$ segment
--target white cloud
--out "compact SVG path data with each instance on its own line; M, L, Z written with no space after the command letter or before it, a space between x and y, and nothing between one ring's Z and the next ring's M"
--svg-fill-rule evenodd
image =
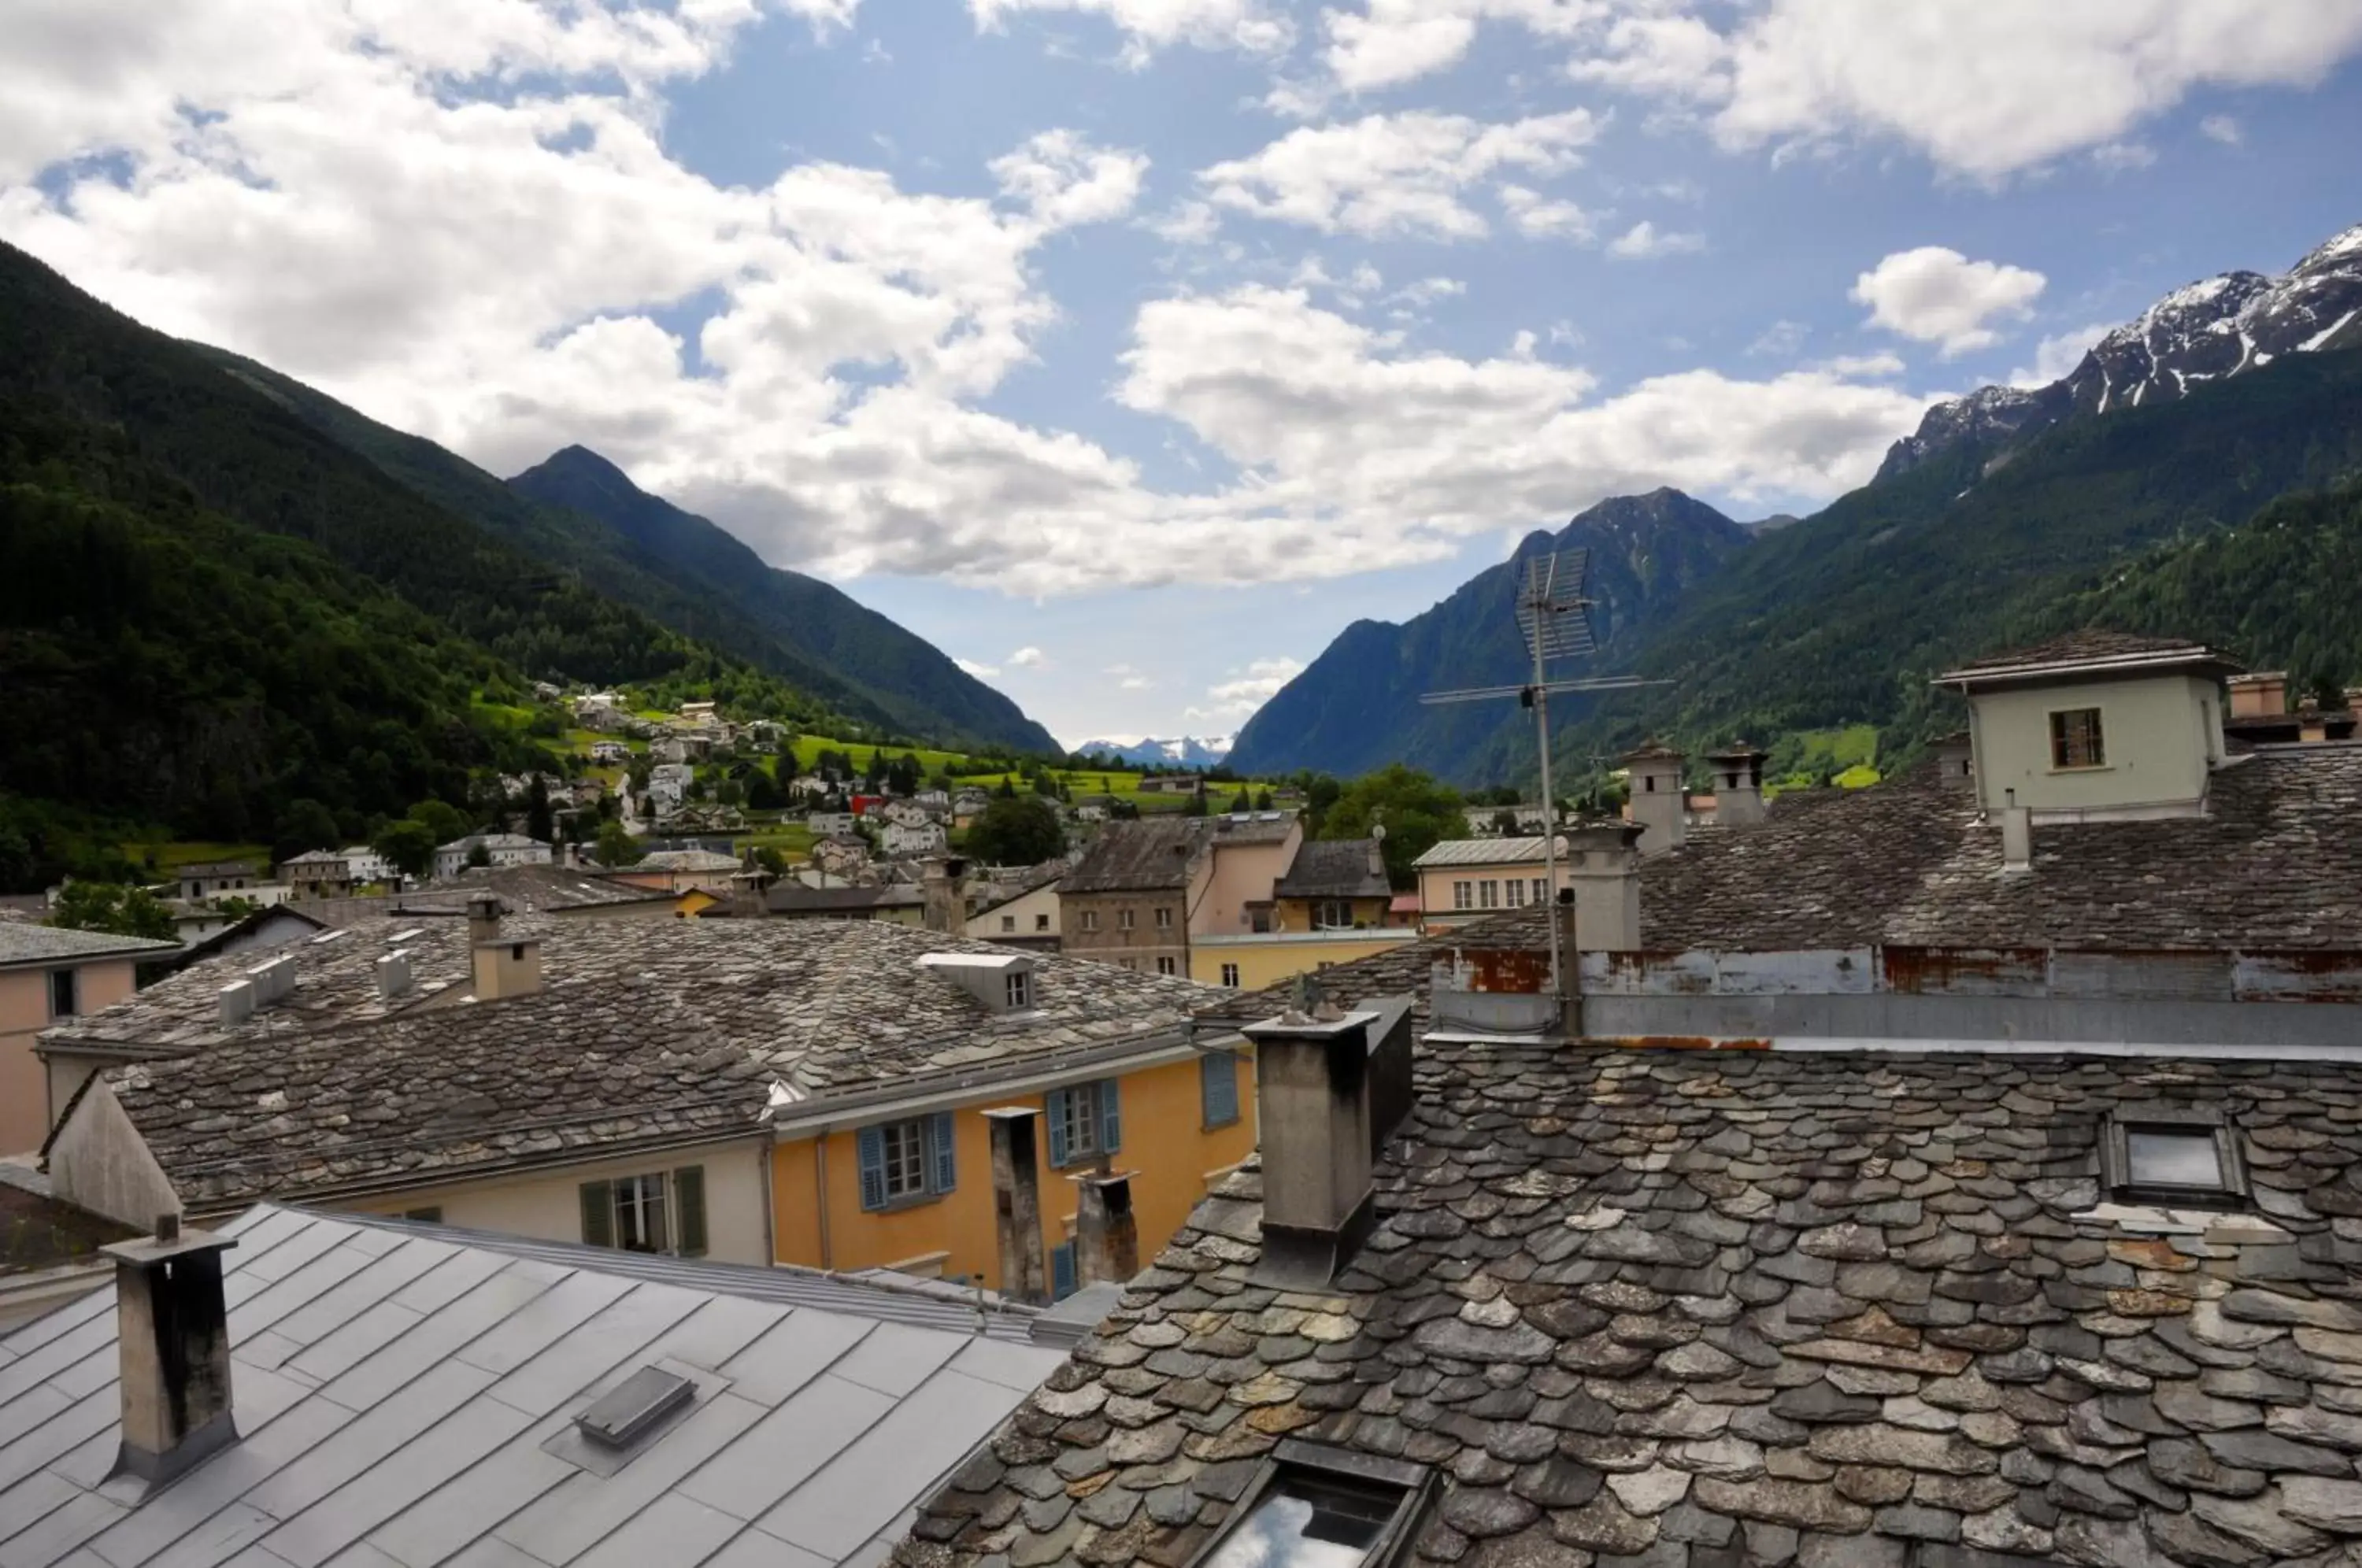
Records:
M1055 129L1039 133L1012 151L990 161L989 167L1006 195L1022 204L1045 230L1107 221L1127 213L1136 200L1149 160L1144 155L1098 149L1074 130Z
M1106 667L1102 673L1117 679L1118 689L1125 690L1140 690L1151 689L1153 683L1151 679L1128 663L1120 663Z
M1200 171L1198 180L1213 204L1268 219L1364 236L1456 239L1478 237L1488 232L1485 219L1460 200L1467 189L1510 168L1549 174L1573 166L1599 130L1595 116L1580 108L1507 123L1489 124L1461 116L1415 110L1296 129L1249 157L1220 163Z
M1047 663L1046 657L1040 648L1029 646L1018 648L1008 657L1006 663L1012 668L1041 668Z
M1696 17L1667 14L1618 17L1601 35L1595 50L1571 61L1568 73L1575 79L1632 93L1661 96L1680 103L1714 104L1728 97L1731 46L1726 38Z
M2119 173L2149 167L2157 161L2157 153L2150 146L2138 141L2112 141L2094 148L2090 155L2092 164L2105 173Z
M955 666L965 673L980 679L988 679L1000 675L1000 669L997 667L956 656L954 659Z
M2008 378L2009 385L2024 388L2039 388L2059 380L2073 370L2092 347L2113 329L2113 324L2097 323L2042 338L2036 347L2033 364L2013 370Z
M1676 255L1698 253L1705 248L1703 235L1693 232L1660 231L1651 221L1642 220L1607 245L1607 255L1623 259L1647 259Z
M2199 127L2202 135L2219 143L2234 146L2240 145L2244 138L2243 127L2238 120L2228 115L2212 115L2202 119Z
M1321 59L1326 70L1342 90L1358 93L1396 86L1454 65L1464 56L1483 18L1515 20L1546 35L1568 36L1608 8L1598 0L1367 0L1363 11L1328 10L1323 22L1330 40Z
M1295 29L1286 17L1256 0L967 0L978 30L999 29L1010 16L1028 12L1097 15L1109 22L1125 36L1124 61L1135 68L1145 65L1157 50L1183 43L1208 49L1234 49L1254 54L1282 54L1294 43Z
M1746 349L1747 355L1778 358L1793 357L1801 348L1811 333L1807 324L1782 318L1772 323Z
M1248 717L1305 668L1301 662L1288 656L1256 659L1231 673L1233 678L1209 686L1206 691L1207 703L1185 708L1185 717L1193 722L1240 722Z
M1387 303L1403 304L1415 308L1423 308L1442 299L1462 296L1467 293L1467 285L1463 281L1443 276L1434 276L1415 281L1387 296Z
M1871 307L1871 323L1915 340L1937 343L1946 358L1991 346L2002 337L1990 324L2025 319L2047 282L2040 271L1989 261L1971 261L1957 250L1931 246L1886 255L1874 269L1860 275L1849 297Z
M1496 192L1503 209L1519 232L1530 237L1565 237L1586 245L1595 239L1595 218L1573 202L1549 197L1522 185L1504 182Z
M1850 379L1881 379L1903 374L1907 368L1904 359L1891 352L1878 352L1873 354L1837 356L1816 362L1811 368L1834 376Z
M1160 237L1175 244L1198 245L1210 242L1220 231L1220 217L1209 203L1193 199L1181 202L1157 216L1142 220L1142 226Z

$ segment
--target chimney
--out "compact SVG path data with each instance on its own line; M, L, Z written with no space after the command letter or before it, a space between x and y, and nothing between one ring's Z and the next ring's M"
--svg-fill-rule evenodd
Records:
M1974 785L1973 751L1970 732L1960 731L1943 737L1935 743L1934 751L1940 780L1945 789L1952 790L1971 790Z
M182 1231L177 1213L159 1217L154 1236L108 1245L101 1250L115 1259L122 1439L114 1474L134 1475L152 1484L171 1479L237 1439L232 1406L230 1350L221 1255L236 1241L198 1231Z
M1727 827L1742 828L1758 825L1767 818L1761 792L1762 767L1766 754L1742 740L1709 755L1708 760L1714 770L1717 823Z
M250 980L239 980L221 988L219 992L219 1021L225 1027L232 1027L244 1022L251 1017L256 1008L256 984Z
M2283 671L2261 671L2232 676L2226 680L2231 718L2279 716L2287 711L2287 673Z
M2300 741L2309 744L2322 742L2327 739L2327 719L2317 700L2308 694L2300 703L2297 712L2300 726Z
M1374 1226L1373 1165L1374 1143L1367 1011L1340 1016L1323 1006L1324 1017L1292 1010L1242 1031L1254 1045L1264 1195L1263 1251L1252 1282L1286 1289L1327 1290Z
M1572 828L1564 835L1568 852L1565 875L1573 891L1576 952L1639 950L1641 945L1639 843L1645 834L1639 823L1610 819Z
M2032 828L2030 809L2016 804L2014 789L2004 791L2006 803L1997 814L2003 837L2003 870L2004 874L2028 873L2032 868Z
M409 951L398 950L381 956L376 963L377 989L381 998L391 999L407 993L411 989L413 979Z
M1679 846L1685 842L1686 816L1682 753L1653 741L1622 757L1628 772L1630 819L1645 830L1641 841L1641 853L1650 856Z
M1076 1254L1078 1284L1125 1283L1139 1272L1138 1230L1132 1209L1129 1174L1093 1173L1074 1176L1077 1193Z
M1001 1296L1019 1302L1042 1303L1049 1300L1049 1282L1044 1254L1040 1209L1036 1119L1041 1113L1036 1108L1014 1106L989 1109L982 1112L989 1130L991 1176L996 1220Z
M927 930L946 933L963 933L966 925L965 893L966 861L957 857L930 857L924 864L922 878L923 924Z
M468 921L472 951L473 995L479 1002L505 999L538 992L542 988L539 940L501 935L502 904L497 895L484 890L469 897Z

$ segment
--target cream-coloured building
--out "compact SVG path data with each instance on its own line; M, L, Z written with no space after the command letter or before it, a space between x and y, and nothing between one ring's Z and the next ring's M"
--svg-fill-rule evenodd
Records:
M1061 938L1060 900L1054 878L1017 893L983 905L966 922L966 934L971 938L1013 945L1057 950Z
M13 922L0 922L0 1156L31 1153L44 1141L53 1109L42 1066L34 1051L38 1034L53 1024L105 1009L134 994L137 964L178 952L179 944Z
M1280 932L1194 939L1189 954L1190 977L1201 983L1233 989L1257 989L1336 965L1376 955L1417 940L1419 933L1409 927L1371 928Z
M1544 839L1539 835L1441 841L1414 860L1424 924L1428 930L1447 929L1488 916L1550 901L1550 887ZM1566 885L1567 867L1562 859L1558 871L1561 887Z

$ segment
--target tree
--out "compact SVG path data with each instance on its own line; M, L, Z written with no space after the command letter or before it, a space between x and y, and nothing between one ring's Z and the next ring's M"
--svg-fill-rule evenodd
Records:
M65 884L46 923L57 927L169 941L177 937L172 913L156 898L139 887L123 884L76 880Z
M281 860L310 850L336 847L340 836L335 814L323 803L314 799L299 799L292 801L280 815L272 847L273 860Z
M1438 842L1464 833L1462 799L1456 791L1424 773L1396 763L1342 787L1323 816L1319 836L1330 840L1367 838L1373 826L1381 821L1386 829L1382 852L1392 884L1398 889L1414 886L1413 862Z
M1267 787L1256 792L1253 810L1262 811L1273 810L1273 794Z
M461 812L443 801L430 799L420 801L409 809L408 816L425 825L437 846L464 835L468 830L468 822Z
M777 811L785 804L785 798L772 775L757 766L746 771L743 782L744 802L751 811Z
M527 836L546 843L556 842L556 834L547 786L544 775L536 773L532 776L526 791L525 831Z
M638 842L618 821L609 821L601 827L596 842L596 855L601 866L612 870L637 864L645 856Z
M1209 814L1207 800L1204 791L1200 790L1192 793L1181 812L1183 816L1202 818Z
M485 844L480 841L470 845L466 856L466 865L471 868L488 867L491 864L490 852Z
M1234 814L1247 812L1253 809L1251 796L1247 788L1242 787L1231 800L1228 808L1229 812Z
M1013 780L1010 777L1004 775L999 787L998 795L1002 800L1016 800L1016 792Z
M1042 800L1010 798L993 801L971 823L966 832L966 845L970 856L994 866L1033 865L1058 856L1065 848L1065 834L1054 808Z
M424 877L431 867L438 843L431 828L413 816L388 823L370 839L372 848L406 877Z
M752 851L756 865L775 878L787 876L789 864L785 856L777 846L770 845L757 845Z

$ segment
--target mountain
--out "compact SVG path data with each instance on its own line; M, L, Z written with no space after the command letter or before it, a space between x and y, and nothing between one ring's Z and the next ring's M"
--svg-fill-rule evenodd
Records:
M1436 690L1518 684L1531 676L1513 617L1514 594L1528 558L1577 546L1590 550L1587 584L1603 670L1642 644L1648 629L1750 546L1751 533L1715 509L1669 488L1645 495L1608 499L1581 513L1555 534L1537 530L1523 540L1509 559L1479 574L1445 600L1406 623L1356 622L1252 717L1236 737L1229 765L1245 774L1266 775L1308 767L1350 777L1399 760L1465 784L1513 777L1519 767L1504 723L1517 710L1514 701L1427 706L1418 696Z
M1073 748L1074 753L1085 756L1105 755L1138 767L1209 767L1224 762L1232 748L1235 736L1196 737L1183 736L1171 739L1146 737L1130 743L1102 738L1087 741Z
M1045 754L1059 750L1052 735L1009 698L962 670L941 650L822 580L771 566L721 526L638 489L622 470L594 452L574 445L508 481L514 493L601 521L628 541L639 564L668 583L698 595L709 619L715 609L728 609L792 654L800 667L819 670L899 730L949 743L983 744Z
M507 483L425 439L384 426L302 382L222 349L198 348L222 368L424 499L546 561L579 574L586 586L780 678L845 714L890 731L944 742L1051 753L1055 742L1010 700L966 674L933 646L819 580L769 567L727 531L637 490L619 469L588 449L572 446Z
M1929 410L1916 433L1894 443L1877 477L1894 478L1946 452L1973 445L1990 448L2031 436L2065 420L2183 397L2198 386L2249 372L2292 354L2362 347L2362 225L2329 239L2279 277L2238 271L2194 282L2171 293L2134 321L2105 335L2065 378L2036 389L1991 386Z

